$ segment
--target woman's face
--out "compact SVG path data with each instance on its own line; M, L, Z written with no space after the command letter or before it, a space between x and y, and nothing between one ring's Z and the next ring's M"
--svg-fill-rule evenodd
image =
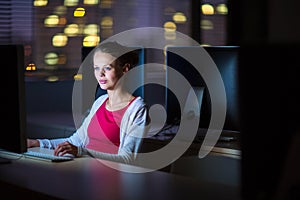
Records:
M94 61L93 59L94 65L94 74L101 88L105 90L113 90L116 88L118 80L120 79L123 74L121 67L117 66L115 60L117 59L111 55L107 53L100 52L96 52L94 56Z

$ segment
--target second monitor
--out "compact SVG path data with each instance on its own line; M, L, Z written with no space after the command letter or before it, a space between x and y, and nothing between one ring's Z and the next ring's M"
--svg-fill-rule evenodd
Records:
M207 85L202 76L192 64L178 54L174 53L175 52L187 51L192 53L198 50L196 48L204 48L214 62L218 69L225 87L227 105L226 106L226 116L223 130L234 131L240 131L239 118L239 111L238 76L238 54L239 46L207 46L203 47L199 46L172 46L167 48L166 55L166 62L167 66L176 70L188 80L192 87L204 87L204 94L202 104L199 128L208 128L211 118L211 97ZM181 113L179 105L175 95L167 88L166 97L166 109L168 114L167 119L168 123L171 124L178 123ZM167 86L172 81L174 81L166 70L166 76ZM200 55L199 59L201 59Z

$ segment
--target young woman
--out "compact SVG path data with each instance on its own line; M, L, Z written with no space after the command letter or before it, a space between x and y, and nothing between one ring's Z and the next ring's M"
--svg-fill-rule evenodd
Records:
M67 138L51 139L27 139L27 147L41 147L54 149L54 155L72 154L75 156L89 155L93 157L126 163L132 163L137 157L143 138L147 131L147 125L149 122L148 109L143 99L138 96L134 96L124 89L123 81L127 79L122 78L132 67L138 63L138 55L133 51L129 51L129 48L116 42L106 42L96 47L93 57L94 69L94 74L101 88L107 91L107 94L101 96L95 100L88 115L80 126L73 135Z

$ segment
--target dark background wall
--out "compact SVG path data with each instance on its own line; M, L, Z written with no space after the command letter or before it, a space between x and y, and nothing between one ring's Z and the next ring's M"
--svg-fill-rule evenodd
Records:
M300 5L300 1L292 0L283 1L277 0L268 1L256 0L252 1L242 0L237 3L236 1L231 1L232 10L229 25L229 39L231 43L241 45L240 60L240 72L239 77L240 81L241 103L242 138L242 178L243 198L248 199L299 199L299 172L294 170L294 166L299 166L299 160L294 157L296 149L295 146L299 146L299 118L300 110L298 104L299 100L297 93L300 89L297 74L297 69L299 65L298 53L300 52L300 26L294 25L299 22L300 17L298 9ZM292 162L289 159L294 158Z

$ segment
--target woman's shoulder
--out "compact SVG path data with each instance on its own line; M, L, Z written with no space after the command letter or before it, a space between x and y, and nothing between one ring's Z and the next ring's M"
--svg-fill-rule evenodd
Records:
M140 105L144 105L142 106L146 105L144 98L143 98L140 96L136 96L132 103L139 104Z
M98 106L97 107L101 105L108 97L108 94L104 94L100 96L94 101L93 105L94 103L94 106Z
M130 108L130 110L138 110L143 108L147 106L143 98L139 96L136 96L132 102L130 104L128 108Z

